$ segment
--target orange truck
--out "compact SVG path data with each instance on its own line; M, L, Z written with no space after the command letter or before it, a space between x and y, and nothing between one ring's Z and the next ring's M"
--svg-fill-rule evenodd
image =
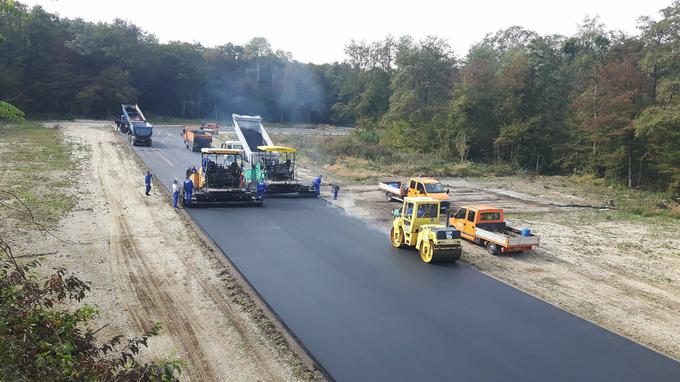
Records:
M203 148L210 148L212 144L212 134L205 132L198 127L192 126L187 126L182 129L182 136L184 140L185 147L190 150L195 152L199 151Z
M504 219L504 210L482 205L476 205L474 206L462 206L457 211L449 220L450 225L459 230L462 238L469 240L486 247L489 253L493 255L498 255L502 253L521 252L533 249L539 245L540 241L540 237L534 234L527 228L520 230L508 226Z
M449 190L445 190L437 179L428 177L415 177L410 179L408 183L402 184L402 181L389 181L379 182L379 189L385 193L387 201L396 201L403 202L403 197L430 197L440 201L440 206L442 211L446 211L450 207Z

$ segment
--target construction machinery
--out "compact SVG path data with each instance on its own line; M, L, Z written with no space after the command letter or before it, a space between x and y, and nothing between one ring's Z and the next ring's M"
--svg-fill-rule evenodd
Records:
M122 104L122 114L120 118L116 123L119 130L123 133L128 134L128 141L134 145L141 145L152 146L152 139L153 127L146 119L137 104Z
M442 211L446 211L450 207L449 190L445 190L437 179L428 177L414 177L409 180L409 182L404 184L400 181L389 181L379 182L379 189L385 193L387 201L397 201L402 202L404 197L409 196L427 196L439 200Z
M456 213L448 219L449 223L461 231L461 236L466 239L486 247L489 253L493 255L498 255L502 253L522 252L530 250L539 245L540 241L540 237L532 233L530 229L526 228L520 230L509 226L504 219L504 210L482 205L476 206L464 206L458 209Z
M249 167L245 173L246 183L253 185L260 182L264 182L267 195L271 197L316 197L317 193L311 185L303 185L297 179L295 170L296 148L274 145L264 128L262 124L262 118L258 116L245 116L233 114L234 128L242 146L245 157L249 162Z
M204 148L210 148L212 145L212 134L205 132L198 127L194 126L185 126L182 130L181 134L183 138L185 147L189 150L196 152Z
M462 248L459 231L448 224L444 225L439 223L441 209L439 200L429 197L422 197L404 197L402 208L393 210L393 221L390 235L392 244L395 248L412 247L418 250L422 261L429 263L453 262L459 259L462 253Z
M187 174L194 186L191 196L187 195L183 186L180 197L182 204L187 207L246 206L262 206L263 199L243 186L243 170L244 164L239 150L215 148L201 148L201 166L195 173L187 169Z

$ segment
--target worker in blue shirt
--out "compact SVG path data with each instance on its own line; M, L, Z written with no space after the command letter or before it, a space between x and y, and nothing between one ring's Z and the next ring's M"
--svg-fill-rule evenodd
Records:
M144 176L145 188L145 192L146 196L149 196L150 195L151 185L152 175L149 170L148 172L147 170L145 177Z
M316 192L317 196L320 195L320 189L321 181L322 176L320 175L314 179L313 184L314 188Z
M178 184L177 180L175 179L172 184L173 200L173 206L174 208L178 208L178 205L180 193L179 191Z
M184 195L185 200L184 198L185 205L187 205L191 203L194 185L189 176L187 176L183 183Z
M266 185L264 181L260 181L257 185L256 192L258 197L264 199L266 191Z

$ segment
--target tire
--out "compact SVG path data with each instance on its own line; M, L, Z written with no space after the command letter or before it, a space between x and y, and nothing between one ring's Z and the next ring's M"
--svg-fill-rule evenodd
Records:
M400 248L404 247L404 236L403 231L400 227L396 232L393 226L390 233L390 234L392 246L396 248Z
M393 198L391 194L389 192L385 192L387 202L392 202Z
M420 256L422 261L426 263L432 263L435 257L433 243L430 241L426 241L428 242L423 242L420 249Z
M492 243L488 243L487 248L488 253L491 255L496 256L500 255L500 250L496 244Z

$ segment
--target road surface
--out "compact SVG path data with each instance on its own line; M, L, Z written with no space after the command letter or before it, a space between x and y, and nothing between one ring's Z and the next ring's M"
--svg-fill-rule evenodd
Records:
M340 381L388 381L405 380L452 381L680 381L680 363L577 317L487 276L463 264L429 265L422 263L415 251L392 249L388 236L366 223L318 199L266 199L264 207L189 209L189 213L219 246L306 349L333 378ZM152 148L134 148L158 178L168 186L175 177L181 182L187 167L200 164L200 156L183 148L179 128L155 128Z

